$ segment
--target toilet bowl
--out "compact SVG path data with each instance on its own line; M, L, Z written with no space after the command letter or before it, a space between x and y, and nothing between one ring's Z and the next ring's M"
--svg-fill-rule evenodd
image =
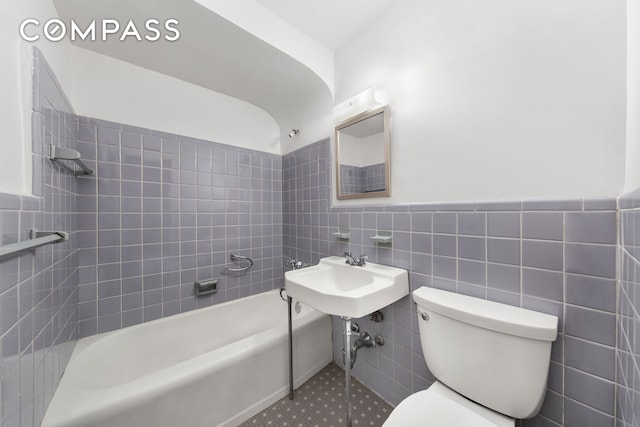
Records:
M545 395L552 343L557 337L557 317L521 308L431 288L423 287L413 292L413 298L416 303L421 344L427 366L436 380L428 389L409 396L394 409L383 427L408 427L415 426L444 427L513 427L516 419L533 417L539 412Z
M383 427L422 427L426 426L441 427L514 427L515 420L486 408L467 399L437 381L427 389L413 394L401 402L392 412Z

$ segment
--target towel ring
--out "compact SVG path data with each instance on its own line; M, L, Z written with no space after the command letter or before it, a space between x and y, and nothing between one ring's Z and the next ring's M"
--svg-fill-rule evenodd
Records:
M247 266L239 268L226 268L224 269L225 273L243 273L248 271L253 265L253 260L248 257L239 255L231 254L230 255L230 260L235 262L240 261L248 261L249 263Z

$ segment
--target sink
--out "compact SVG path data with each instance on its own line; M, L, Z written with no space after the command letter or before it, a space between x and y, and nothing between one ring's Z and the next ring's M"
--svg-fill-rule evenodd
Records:
M353 318L360 318L391 304L409 294L408 272L403 269L372 263L367 263L363 267L347 265L343 257L327 257L321 259L318 265L285 273L285 286L287 294L291 297L297 299L319 311L329 314Z

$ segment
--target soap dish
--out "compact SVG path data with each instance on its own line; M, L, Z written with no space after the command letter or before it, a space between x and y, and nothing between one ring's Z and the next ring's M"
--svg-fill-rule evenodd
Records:
M387 243L387 244L392 242L392 236L390 235L381 235L377 234L374 236L369 237L374 241L378 243Z
M348 240L350 237L350 232L336 231L331 234L341 240Z

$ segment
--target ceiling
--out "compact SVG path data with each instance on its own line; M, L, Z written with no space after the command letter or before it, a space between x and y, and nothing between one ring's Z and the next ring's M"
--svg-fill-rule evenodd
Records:
M318 41L334 52L338 50L351 38L376 17L382 13L385 8L392 4L392 0L255 0L259 3L286 22L308 36Z
M132 36L123 41L114 36L107 41L74 41L74 45L102 54L227 95L246 101L263 109L273 117L281 128L281 141L286 139L291 128L300 128L317 118L330 116L333 103L331 89L307 66L192 0L53 0L60 18L67 21L73 20L84 28L93 20L112 18L124 24L131 19L136 23L143 23L151 17L162 21L171 18L179 19L180 37L175 43L162 40L154 42L137 41ZM388 0L326 0L321 2L306 0L255 0L286 22L330 48L337 49L392 1Z

